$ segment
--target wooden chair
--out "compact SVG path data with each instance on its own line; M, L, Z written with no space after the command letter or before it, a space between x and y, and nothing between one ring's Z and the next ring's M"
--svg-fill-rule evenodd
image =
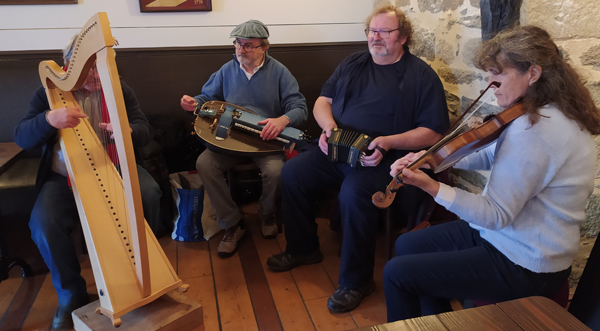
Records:
M249 159L245 162L234 166L227 170L225 175L227 183L229 187L232 198L239 206L248 202L248 200L255 200L255 198L260 196L262 189L262 180L258 166Z
M600 330L600 245L597 240L591 252L568 309L569 312L593 330Z
M36 154L31 157L23 157L18 159L15 164L0 176L0 282L8 278L10 269L14 267L20 267L22 276L27 277L33 275L32 267L26 260L36 259L39 255L32 240L31 240L28 225L29 217L36 198L35 182L40 159ZM10 254L8 242L12 243L11 248L19 248L19 255L24 252L29 255L23 257Z
M407 216L406 223L406 229L409 231L415 231L435 224L439 224L459 219L456 215L448 211L443 207L439 205L435 202L434 198L426 193L423 198L419 203L415 211ZM386 255L386 260L390 260L393 256L394 244L398 235L394 230L394 221L398 218L397 213L394 209L394 204L385 209ZM449 169L447 169L433 176L440 182L451 185L449 174Z
M593 330L600 330L600 248L600 244L595 244L591 252L570 304L568 302L569 289L568 280L563 286L551 299L560 305L566 308L568 305L568 311L579 320ZM490 302L472 301L476 306L480 306L494 303Z
M393 256L394 245L397 238L400 234L399 228L399 224L404 227L409 231L421 229L432 225L446 222L458 219L456 215L448 211L443 207L437 204L432 197L424 193L423 197L420 201L416 202L417 206L410 212L407 213L402 209L407 207L395 202L387 208L383 210L378 223L384 226L385 238L386 261L391 259ZM330 226L333 231L338 232L341 228L341 222L338 205L337 196L338 188L327 190L326 195L330 205ZM438 174L434 175L436 179L446 184L450 183L448 169ZM341 253L341 247L338 257Z

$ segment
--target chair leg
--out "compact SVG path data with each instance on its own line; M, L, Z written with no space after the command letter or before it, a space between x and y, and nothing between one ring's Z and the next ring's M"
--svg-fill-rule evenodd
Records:
M282 203L283 202L279 201L277 202L277 206L275 218L276 224L278 228L278 233L282 233L283 231L283 218Z
M392 219L393 215L392 214L391 207L389 207L385 209L385 225L386 247L386 261L388 261L392 258L393 254L393 247L394 245L392 235Z

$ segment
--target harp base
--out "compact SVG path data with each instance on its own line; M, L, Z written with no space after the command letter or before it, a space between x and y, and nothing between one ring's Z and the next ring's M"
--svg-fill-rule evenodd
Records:
M72 314L75 330L79 331L104 330L141 330L184 331L193 329L203 324L203 309L201 305L177 289L175 289L150 303L134 310L120 317L122 324L117 328L107 316L96 314L96 310L100 305L98 300L76 310Z

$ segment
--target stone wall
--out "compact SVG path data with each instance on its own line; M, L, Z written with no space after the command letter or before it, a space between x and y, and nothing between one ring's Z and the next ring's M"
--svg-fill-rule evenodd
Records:
M596 0L572 0L568 1L550 0L529 0L524 3L522 10L523 23L541 26L549 32L561 50L574 67L578 69L583 78L587 81L586 85L590 91L596 103L600 105L600 29L598 29L598 17L600 17L600 8ZM598 157L596 172L596 178L600 177L600 157ZM600 137L596 137L597 146L600 146ZM600 156L600 147L596 152Z

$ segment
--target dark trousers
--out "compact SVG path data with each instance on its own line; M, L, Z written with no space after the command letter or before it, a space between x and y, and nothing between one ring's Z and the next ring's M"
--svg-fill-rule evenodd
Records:
M383 273L388 322L451 311L450 299L467 299L498 302L536 295L552 296L559 290L570 274L570 268L556 273L535 273L513 263L488 242L480 237L479 232L471 228L466 221L459 220L404 234L399 237L395 245L396 256L386 264Z
M86 282L80 274L80 267L75 246L69 234L76 228L79 218L75 200L72 190L68 185L67 178L53 172L43 185L39 193L32 212L29 224L31 230L32 238L36 244L50 272L52 282L57 292L60 305L65 306L77 302L83 302L87 296ZM158 224L160 212L160 202L161 193L160 188L147 171L138 165L138 173L145 217L153 231L157 231L152 226Z
M372 204L372 195L378 191L383 191L392 179L389 173L391 164L396 160L396 156L389 153L378 166L365 168L358 170L344 163L333 163L328 161L326 155L313 143L306 150L286 162L282 170L282 200L287 244L286 251L291 254L307 254L320 248L315 219L317 201L327 189L340 187L338 198L343 237L339 282L342 287L355 289L368 283L373 277L375 247L378 226L378 222L381 211ZM413 198L423 191L406 187L400 194Z

